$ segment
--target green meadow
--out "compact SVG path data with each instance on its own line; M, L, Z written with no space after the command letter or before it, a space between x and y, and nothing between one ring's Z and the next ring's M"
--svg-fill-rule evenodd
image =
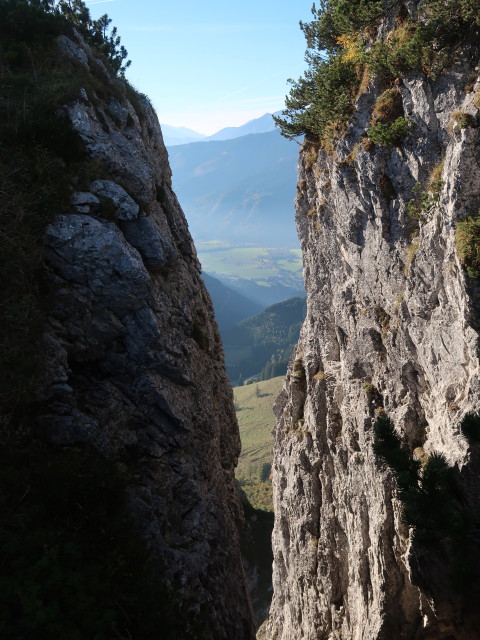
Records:
M302 261L300 249L283 249L236 245L230 245L219 241L197 242L197 250L203 270L208 273L215 273L255 280L268 280L282 275L295 276L302 282Z
M273 510L271 481L269 477L271 468L273 440L272 431L275 424L275 418L272 407L282 387L284 375L271 379L248 385L233 388L237 418L239 423L242 446L242 450L236 472L236 476L253 507L269 511Z

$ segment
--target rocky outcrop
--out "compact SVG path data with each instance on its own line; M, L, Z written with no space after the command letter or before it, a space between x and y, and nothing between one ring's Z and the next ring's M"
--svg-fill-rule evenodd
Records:
M477 447L469 444L459 428L463 415L480 410L479 351L479 287L477 279L468 278L456 251L455 232L457 222L480 211L480 148L478 122L478 82L466 92L475 64L466 55L434 80L414 71L397 83L404 111L414 124L414 131L398 146L373 147L361 142L375 101L383 89L375 83L360 97L346 134L331 154L306 142L300 156L296 219L304 257L305 282L308 295L307 314L295 356L277 403L273 476L276 519L274 531L274 596L265 637L277 640L472 639L478 637L477 584L470 576L478 574L480 485ZM434 454L443 454L453 471L456 501L469 511L468 533L461 545L446 534L428 544L417 540L402 518L402 505L393 473L374 453L374 422L381 414L390 416L406 450L425 461ZM415 221L407 214L407 203L415 197L415 183L424 191L435 166L442 180L438 193ZM471 573L463 586L454 584L458 565L470 565ZM456 110L470 115L463 129L451 118Z
M80 89L76 98L62 108L63 117L70 122L90 163L91 181L72 191L71 206L55 218L45 232L45 260L52 293L44 339L44 371L38 387L38 429L44 439L59 446L80 447L87 444L114 462L129 477L131 504L138 527L151 552L153 565L174 594L179 610L185 612L184 638L250 639L254 634L240 555L237 529L242 514L233 474L240 447L232 394L224 369L222 349L209 297L200 276L200 267L184 216L171 187L171 173L157 118L148 101L126 89L122 82L113 78L78 35L60 37L60 52L96 78L94 85Z

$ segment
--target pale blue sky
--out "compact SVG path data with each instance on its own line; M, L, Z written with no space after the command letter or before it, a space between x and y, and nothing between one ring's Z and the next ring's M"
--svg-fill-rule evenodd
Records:
M265 113L281 109L288 89L287 77L299 78L305 67L304 56L306 45L298 24L299 20L310 21L312 0L246 0L231 2L227 0L205 0L201 2L190 0L94 0L86 2L94 19L106 12L116 27L133 63L126 75L137 89L147 94L156 108L160 121L176 126L185 126L206 134L210 134L226 126L236 126Z

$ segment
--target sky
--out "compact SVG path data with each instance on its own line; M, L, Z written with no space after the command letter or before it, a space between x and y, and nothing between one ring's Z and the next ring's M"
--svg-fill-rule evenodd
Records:
M311 20L312 0L202 0L91 0L86 2L94 19L107 12L133 62L126 75L135 88L149 96L162 123L185 127L209 135L227 126L238 126L265 113L281 110L289 87L286 79L301 77L306 66L304 59L306 44L298 22Z

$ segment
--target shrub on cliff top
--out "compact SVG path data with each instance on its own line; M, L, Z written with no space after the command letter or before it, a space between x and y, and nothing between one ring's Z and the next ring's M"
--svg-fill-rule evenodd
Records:
M480 31L478 0L425 0L420 4L418 17L410 17L403 4L398 2L384 3L379 1L321 0L319 7L312 8L313 20L309 23L299 23L307 41L306 60L309 68L298 81L290 80L291 88L282 117L274 118L283 135L290 138L305 134L312 139L322 140L329 124L336 121L346 121L352 116L356 93L366 70L369 75L380 76L383 81L390 82L412 69L421 69L428 74L437 74L445 65L450 64L459 42L477 42ZM380 19L389 13L395 15L397 22L395 29L384 38L375 41Z
M64 32L70 28L74 27L80 32L87 42L105 57L107 63L115 74L123 75L130 62L126 60L128 53L122 44L115 26L110 30L111 19L105 14L97 20L92 20L88 7L82 0L60 0L56 2L52 0L0 0L0 35L4 42L12 41L19 49L25 41L44 40Z
M314 138L321 139L328 124L337 121L346 121L352 113L356 89L360 82L362 73L358 66L358 49L361 45L359 33L368 28L382 15L382 2L378 0L361 0L354 5L348 0L321 0L318 10L314 5L312 9L313 21L308 23L300 22L300 27L304 34L307 42L306 60L309 66L303 77L295 81L290 79L291 88L290 95L286 97L286 108L281 117L276 117L275 120L283 135L289 138L304 134Z
M275 116L276 123L280 125L283 135L288 138L293 138L303 133L307 133L321 140L329 124L346 121L351 115L353 110L353 101L357 79L354 63L344 63L341 54L333 54L329 61L320 61L317 65L315 73L307 72L304 77L295 82L289 80L292 86L290 93L285 99L286 109L284 115L289 115L289 121Z

